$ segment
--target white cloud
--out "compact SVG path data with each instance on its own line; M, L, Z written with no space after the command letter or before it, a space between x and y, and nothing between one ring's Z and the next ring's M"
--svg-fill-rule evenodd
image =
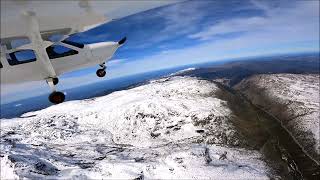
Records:
M254 36L260 36L262 41L264 39L268 41L267 37L268 38L272 38L276 44L278 38L283 39L287 39L288 41L305 40L315 40L319 39L319 1L299 1L297 2L293 1L291 5L274 7L267 4L262 1L252 1L256 8L264 10L267 16L255 16L247 18L237 18L237 17L214 24L200 32L192 34L187 37L200 40L208 40L212 39L217 35L232 33L237 32L246 32Z
M296 47L288 47L288 44L284 41L279 43L279 47L275 48L270 48L269 45L272 40L263 42L264 45L260 46L260 41L259 43L260 36L254 37L247 37L249 41L245 42L240 39L235 39L227 41L211 42L205 43L192 47L182 49L165 51L153 56L151 56L138 60L134 61L130 61L121 65L121 69L118 69L117 73L124 75L128 75L138 73L146 72L150 71L178 66L208 62L218 61L231 59L238 58L264 55L275 54L287 53L302 52L308 52L315 51L314 47L306 47L302 44Z
M252 31L250 32L256 31L263 28L263 26L266 22L265 23L266 19L262 17L249 17L251 18L235 19L234 19L222 22L217 24L210 27L204 31L198 33L192 34L188 36L190 38L204 40L208 40L217 35L221 35L230 33L243 32Z
M166 7L153 12L152 14L148 14L148 16L144 16L140 15L134 17L133 22L150 21L154 22L160 18L161 18L161 22L158 23L164 24L162 29L155 34L145 33L145 29L141 28L141 32L142 32L141 36L147 36L143 39L147 38L148 41L138 44L131 48L135 48L139 49L151 46L157 43L159 43L170 39L174 36L181 36L186 35L197 30L198 29L197 25L201 23L199 22L204 19L207 12L202 10L208 2L204 1L188 1L185 3L178 3L174 5ZM212 7L213 11L215 7Z
M273 7L263 4L259 0L258 7L255 3L255 8L263 8L266 12L266 16L261 17L257 16L242 18L235 17L213 25L202 31L191 35L188 37L200 40L206 40L199 44L192 47L186 47L182 49L164 50L155 55L143 58L135 61L122 64L122 68L123 74L144 72L164 68L168 68L180 65L222 60L227 59L262 55L288 53L319 51L319 8L319 1L301 1L295 2L285 7L281 6ZM216 40L212 37L220 34L238 32L238 31L246 33L227 39L222 39Z
M117 66L122 64L122 63L127 61L129 59L124 58L120 58L122 59L111 59L111 60L107 62L107 67Z

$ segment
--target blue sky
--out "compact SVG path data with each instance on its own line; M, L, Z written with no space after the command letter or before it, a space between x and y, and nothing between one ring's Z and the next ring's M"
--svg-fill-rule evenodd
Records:
M76 34L70 39L79 42L91 43L105 41L117 41L125 35L128 39L126 44L120 48L108 63L108 75L105 79L111 79L116 77L184 65L215 61L221 61L236 58L267 55L319 51L319 1L295 1L289 0L273 1L237 0L231 1L216 0L187 1L150 10L108 23L83 33ZM34 82L16 85L2 86L1 97L1 103L13 101L27 96L25 92L32 96L39 94L49 93L49 89L45 82ZM63 75L58 89L66 89L94 82L103 81L95 76L96 66ZM22 86L25 93L18 91ZM8 91L16 88L16 92Z

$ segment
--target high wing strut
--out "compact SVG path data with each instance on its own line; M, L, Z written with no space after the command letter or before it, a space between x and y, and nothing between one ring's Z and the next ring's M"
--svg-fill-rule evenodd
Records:
M53 43L48 41L44 41L41 36L40 32L39 23L34 12L29 11L24 14L25 19L28 23L27 32L29 38L31 42L29 47L34 50L37 57L42 64L42 67L47 74L47 76L45 79L50 87L52 92L49 97L49 100L54 103L60 103L64 101L65 97L64 93L57 91L55 86L58 82L57 74L56 73L51 63L47 53L45 49L53 44ZM24 47L19 47L22 48Z
M39 25L38 21L36 17L36 14L33 12L27 11L29 12L24 13L24 19L25 17L28 23L27 32L31 42L31 49L33 49L36 53L37 59L41 62L43 66L42 66L45 71L48 75L47 79L48 78L54 78L56 77L56 73L50 61L47 53L46 52L46 48L51 45L54 44L48 41L44 41L41 37ZM19 47L22 48L24 47Z

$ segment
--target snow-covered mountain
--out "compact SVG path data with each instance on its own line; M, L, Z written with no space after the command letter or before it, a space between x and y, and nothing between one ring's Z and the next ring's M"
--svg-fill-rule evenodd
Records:
M193 72L198 68L192 67L184 69L181 70L170 74L169 76L177 76L181 75L182 76L186 73L192 73Z
M271 113L279 119L284 127L287 128L292 135L314 159L320 162L320 142L319 133L320 135L319 108L320 99L319 95L320 91L319 86L320 76L317 74L271 74L269 75L256 75L244 80L235 86L239 90L243 93L255 104L261 107Z
M28 113L19 118L1 120L1 179L10 179L20 177L33 178L75 178L79 179L94 178L113 179L117 178L134 179L164 178L205 179L213 178L222 179L268 179L270 170L264 161L262 155L257 151L241 148L239 137L235 128L229 120L232 111L226 106L226 102L216 97L215 93L219 88L212 82L189 77L173 77L153 81L148 84L126 90L115 92L106 96L83 100L65 102L40 111Z

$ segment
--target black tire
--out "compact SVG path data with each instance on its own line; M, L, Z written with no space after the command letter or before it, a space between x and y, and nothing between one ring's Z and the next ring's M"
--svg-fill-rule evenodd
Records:
M106 75L106 71L103 69L99 69L96 71L96 75L99 77L104 77Z
M52 81L53 79L53 84L56 85L59 83L59 79L57 78L53 78Z
M50 94L49 97L49 101L54 104L58 104L64 102L65 98L65 95L61 92L54 92Z

